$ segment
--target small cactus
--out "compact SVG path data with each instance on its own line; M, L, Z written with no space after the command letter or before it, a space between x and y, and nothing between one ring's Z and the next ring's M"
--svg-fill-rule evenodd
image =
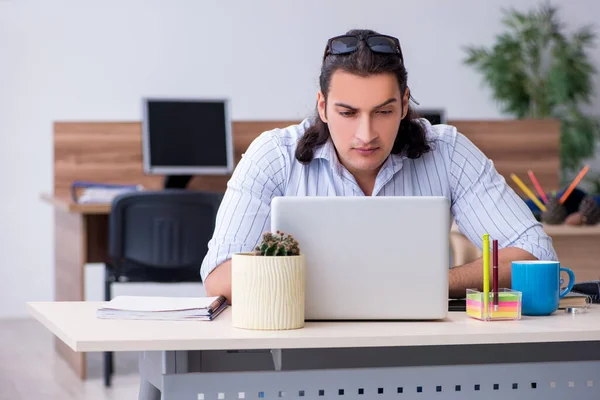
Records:
M299 255L300 251L298 241L295 240L292 235L286 235L282 232L278 231L275 234L268 232L263 233L262 241L255 249L255 255L266 256L290 256Z

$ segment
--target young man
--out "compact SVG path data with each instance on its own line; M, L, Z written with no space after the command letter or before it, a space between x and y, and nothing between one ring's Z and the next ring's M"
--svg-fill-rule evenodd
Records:
M529 259L556 260L556 255L550 240L525 204L496 171L492 162L464 136L448 125L431 125L426 120L417 118L409 105L410 93L407 83L407 74L398 39L370 31L356 30L328 40L321 70L316 116L297 125L265 132L251 144L233 173L217 216L215 232L200 271L208 296L225 295L231 303L231 255L236 252L251 251L259 241L262 233L270 228L270 201L275 196L445 196L451 201L452 213L459 228L474 243L480 245L482 234L487 233L499 240L499 287L510 287L511 261ZM463 297L467 288L480 288L482 284L482 259L452 269L449 277L451 297Z

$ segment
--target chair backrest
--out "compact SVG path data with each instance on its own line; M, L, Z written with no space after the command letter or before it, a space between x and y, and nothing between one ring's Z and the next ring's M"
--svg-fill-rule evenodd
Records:
M117 267L126 263L155 268L195 268L199 269L207 250L208 243L213 233L217 211L224 194L174 189L161 191L148 191L129 193L118 196L113 200L109 223L109 255L114 266Z

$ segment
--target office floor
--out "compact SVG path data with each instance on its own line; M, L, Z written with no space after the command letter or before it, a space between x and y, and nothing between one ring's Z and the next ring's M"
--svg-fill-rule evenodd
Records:
M30 319L16 319L12 320L0 320L0 399L23 400L27 399L94 400L135 399L138 395L139 376L137 372L137 353L120 353L116 355L116 371L113 377L113 385L110 389L103 386L101 353L89 353L88 358L88 379L82 382L61 358L54 353L52 335L37 321Z

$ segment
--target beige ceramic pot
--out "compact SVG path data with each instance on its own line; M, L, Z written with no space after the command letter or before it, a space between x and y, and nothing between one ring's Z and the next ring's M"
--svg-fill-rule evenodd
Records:
M264 330L276 330L297 329L304 327L305 293L305 279L306 273L305 258L302 254L291 256L258 256L253 253L237 253L232 256L232 322L234 327L247 329Z

